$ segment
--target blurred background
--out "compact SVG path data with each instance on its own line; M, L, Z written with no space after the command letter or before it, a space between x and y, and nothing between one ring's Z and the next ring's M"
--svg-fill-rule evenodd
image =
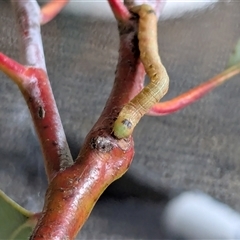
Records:
M239 123L240 113L239 105L240 99L240 77L238 76L218 88L196 103L173 115L162 117L144 117L134 132L136 152L132 166L126 176L111 186L98 203L79 236L83 239L161 239L165 238L161 217L165 204L173 197L182 191L198 189L229 205L240 212L240 158L240 127ZM76 157L85 137L101 113L112 87L118 54L118 35L116 22L63 12L42 28L42 34L49 77L72 153ZM186 14L179 18L160 20L159 25L159 47L162 60L168 71L170 78L170 89L164 100L170 99L216 75L225 68L230 54L240 36L240 6L238 2L221 1L212 7L200 12ZM40 149L32 125L28 110L18 89L4 74L0 73L1 86L0 95L0 189L24 207L34 211L41 211L44 195L47 185ZM9 1L0 1L0 51L19 61L18 36L14 17Z

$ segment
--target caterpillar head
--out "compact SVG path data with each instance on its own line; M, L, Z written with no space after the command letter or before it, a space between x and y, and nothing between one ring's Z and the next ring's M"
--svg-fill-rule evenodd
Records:
M119 139L126 138L130 136L132 134L134 127L131 121L131 120L124 118L118 118L115 122L113 128L113 132L115 136Z

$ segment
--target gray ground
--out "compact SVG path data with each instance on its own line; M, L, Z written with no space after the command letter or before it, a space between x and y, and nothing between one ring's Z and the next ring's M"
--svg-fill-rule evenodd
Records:
M240 179L239 175L240 167L239 157L240 153L240 127L239 123L240 111L238 107L240 99L240 77L238 76L222 86L197 103L174 115L163 117L145 117L138 126L135 132L136 155L129 174L124 183L120 182L106 197L99 202L81 233L82 239L164 239L160 227L159 215L168 195L186 189L200 189L240 211ZM118 35L115 23L97 22L87 18L70 17L62 14L53 21L42 28L43 39L48 71L65 130L75 157L84 138L98 117L102 109L113 84L114 72L118 54ZM228 57L240 34L240 6L238 2L227 3L221 2L214 9L178 20L171 20L159 23L159 40L162 59L171 77L170 90L165 99L169 99L211 77L224 69ZM21 205L35 211L41 209L46 183L40 150L34 134L27 109L17 87L0 72L1 83L0 92L0 188ZM19 59L18 43L14 21L9 2L0 1L0 51L14 58Z

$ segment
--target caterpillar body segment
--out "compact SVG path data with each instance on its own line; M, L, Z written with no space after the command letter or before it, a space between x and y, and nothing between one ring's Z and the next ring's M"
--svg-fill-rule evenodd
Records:
M141 92L134 97L129 103L124 106L115 122L113 127L113 131L115 136L120 139L129 137L132 133L134 128L144 114L146 114L154 104L158 102L164 96L168 90L169 83L169 79L166 70L162 64L160 58L158 54L157 33L157 18L153 9L149 5L143 4L143 5L134 7L130 10L134 13L139 14L138 38L139 42L140 58L144 66L146 72L150 78L150 82L147 86L143 88Z

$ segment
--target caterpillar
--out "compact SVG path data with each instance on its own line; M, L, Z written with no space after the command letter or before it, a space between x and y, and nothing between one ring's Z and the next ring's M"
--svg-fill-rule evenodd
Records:
M132 133L134 128L137 124L143 115L147 113L151 107L161 99L165 95L168 90L169 82L169 78L165 68L162 64L160 57L158 54L157 33L157 18L155 13L153 9L147 4L142 5L131 8L131 12L135 13L139 15L138 36L139 44L138 42L140 53L140 59L144 67L146 72L150 79L150 83L142 89L142 91L138 94L128 103L124 106L120 112L118 117L114 123L113 128L113 132L116 137L120 139L129 137Z

